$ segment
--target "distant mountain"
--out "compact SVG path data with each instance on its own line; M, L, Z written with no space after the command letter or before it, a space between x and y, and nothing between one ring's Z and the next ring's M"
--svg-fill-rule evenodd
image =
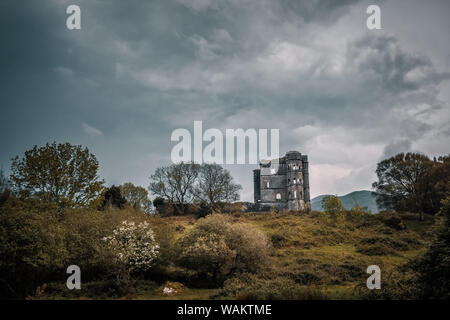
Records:
M368 207L368 210L373 213L377 213L383 209L379 208L376 202L376 193L365 190L360 191L355 191L350 193L343 196L338 196L347 210L351 209L353 207L357 204L363 207ZM326 195L319 195L311 200L311 206L312 210L317 211L323 211L322 204L322 200Z

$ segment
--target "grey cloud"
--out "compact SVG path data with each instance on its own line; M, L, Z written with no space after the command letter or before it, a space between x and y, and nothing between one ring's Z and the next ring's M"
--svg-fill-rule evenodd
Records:
M412 145L411 141L410 141L406 139L402 139L404 140L399 140L393 141L387 145L386 145L384 149L382 158L380 159L385 159L393 156L399 153L411 151L411 147Z
M413 149L415 142L434 133L436 118L448 115L448 101L440 101L439 94L449 70L437 69L427 55L414 53L403 46L396 36L383 33L366 33L353 28L336 40L328 32L338 23L350 23L348 13L356 7L364 14L365 4L357 1L220 0L140 1L81 1L82 30L72 33L65 28L65 7L70 1L31 2L22 7L15 1L3 1L0 5L0 31L6 45L0 50L2 116L0 120L0 163L7 165L10 157L21 153L32 145L54 140L86 144L98 157L102 165L102 173L109 183L120 183L127 179L145 186L152 170L170 161L170 133L178 127L191 128L193 120L203 120L205 128L280 128L280 152L296 148L309 154L313 162L352 171L354 177L344 178L347 188L360 186L379 157L389 150L402 149L400 141L408 141ZM251 200L251 166L231 166L232 173L244 187L245 200ZM448 34L441 32L435 36L446 40ZM359 150L365 150L357 157L353 154ZM315 186L316 193L323 187Z
M348 60L354 62L361 72L367 73L371 71L378 76L376 80L380 81L384 89L395 93L408 90L417 90L424 86L436 84L449 78L449 72L441 73L436 71L428 57L405 53L399 46L396 38L392 36L366 36L356 41L349 46L348 55Z
M212 10L217 11L245 11L262 12L267 13L268 11L276 15L287 17L294 17L301 22L322 22L330 20L335 20L348 10L349 6L358 2L360 0L344 0L340 1L326 0L311 1L305 0L282 0L278 1L264 0L249 0L245 1L233 0L177 0L177 2L198 13L204 13Z

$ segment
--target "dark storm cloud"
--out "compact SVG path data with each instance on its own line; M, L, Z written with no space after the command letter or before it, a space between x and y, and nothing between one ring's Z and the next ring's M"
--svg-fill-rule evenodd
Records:
M232 0L123 1L28 1L21 6L15 1L1 1L0 22L3 43L0 58L1 76L0 163L7 167L10 158L34 145L56 140L87 145L98 157L102 165L102 173L109 183L121 183L127 180L146 186L151 172L158 166L170 163L170 133L180 127L191 129L194 120L203 120L204 128L280 128L281 152L296 149L309 154L314 174L312 193L341 193L348 190L370 186L374 163L384 154L425 145L438 129L445 133L443 121L448 115L447 84L449 68L438 68L428 54L407 49L393 30L369 32L365 29L365 9L369 3L360 1ZM73 3L80 5L82 12L82 30L70 31L65 28L66 6ZM229 166L235 178L244 185L243 198L251 200L251 166ZM383 10L397 10L396 22L402 19L401 11L385 0ZM449 48L443 45L435 56L449 57ZM446 39L448 33L435 31L431 36ZM433 151L442 149L443 140L436 140Z
M437 84L450 77L450 72L441 73L436 71L433 65L428 57L415 55L402 52L398 45L396 38L392 36L385 36L379 37L367 36L352 43L348 51L349 61L355 61L361 71L366 72L372 71L377 75L377 80L382 83L383 89L394 92L409 91L417 90L425 86Z

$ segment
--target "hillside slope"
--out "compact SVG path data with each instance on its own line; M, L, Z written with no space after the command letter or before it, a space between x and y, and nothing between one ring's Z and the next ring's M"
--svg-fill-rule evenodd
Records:
M338 196L347 210L351 209L353 207L357 204L364 207L368 207L368 210L373 213L377 213L382 210L378 206L376 202L376 194L373 192L365 190L360 191L355 191L350 193L343 196ZM326 195L321 195L316 197L311 200L311 204L312 210L319 211L323 211L322 204L322 200Z

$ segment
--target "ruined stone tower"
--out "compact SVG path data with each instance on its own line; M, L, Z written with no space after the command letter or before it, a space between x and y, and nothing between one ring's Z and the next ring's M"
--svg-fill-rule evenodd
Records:
M262 206L268 206L280 210L294 210L306 212L310 210L309 180L307 156L295 151L288 151L284 157L272 160L264 160L260 162L260 169L254 170L254 201Z

